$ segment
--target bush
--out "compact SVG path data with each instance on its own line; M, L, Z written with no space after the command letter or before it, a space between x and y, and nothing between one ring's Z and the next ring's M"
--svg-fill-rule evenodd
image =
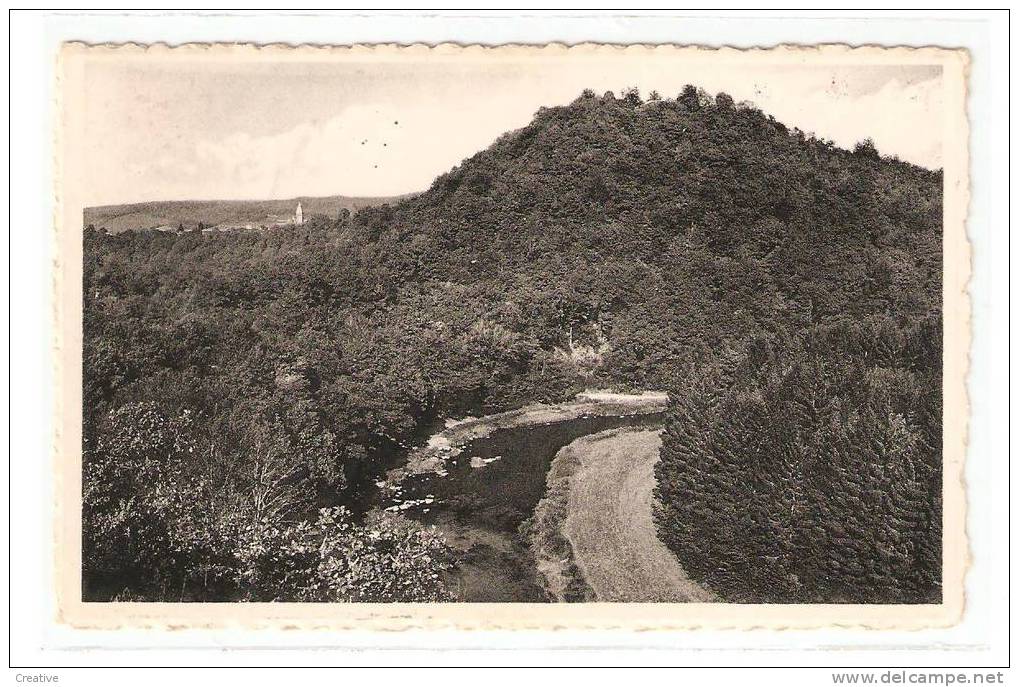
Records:
M199 475L201 445L195 440L191 414L173 417L153 403L134 403L112 412L95 449L86 453L83 502L83 584L86 600L158 600L165 601L242 599L252 601L434 601L451 599L444 576L453 564L452 552L438 534L397 515L373 512L359 525L345 508L321 509L314 520L284 518L293 510L260 508L258 504L293 497L294 487L279 473L257 481L269 489L232 497L221 488L214 493L211 482ZM246 524L261 513L265 514L256 525Z
M344 507L321 509L315 522L304 521L289 525L259 524L245 529L235 553L238 562L237 582L243 598L250 601L397 602L449 601L453 599L445 577L453 562L452 551L433 528L425 528L399 515L377 512L372 512L363 524L356 524Z
M131 587L164 600L201 597L221 592L230 575L231 519L219 520L216 512L206 507L209 502L210 485L188 468L197 457L191 415L169 416L153 403L133 403L113 412L94 449L85 451L83 482L83 587L86 598L110 596Z

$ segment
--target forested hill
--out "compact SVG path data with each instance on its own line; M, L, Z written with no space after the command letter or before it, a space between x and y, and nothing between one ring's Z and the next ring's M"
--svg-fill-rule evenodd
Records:
M723 93L713 100L692 88L675 100L641 100L635 92L620 98L587 93L569 106L541 109L529 126L508 134L449 173L442 175L426 193L396 206L367 209L358 214L363 240L383 245L399 262L401 280L446 279L465 284L507 277L506 269L556 279L608 283L583 286L593 298L623 297L618 288L639 288L639 282L665 278L722 304L710 310L747 317L763 327L777 318L801 325L838 315L894 309L915 314L931 310L940 294L941 173L880 156L868 141L851 152L790 129L749 105L736 105ZM594 315L610 316L620 309L588 299Z
M145 584L153 565L172 578L142 594L185 588L194 599L238 594L236 557L219 549L237 538L238 521L300 519L321 505L356 501L362 474L380 449L410 441L436 417L564 398L589 386L669 390L675 400L659 468L662 536L693 574L722 597L754 598L732 586L739 579L781 597L853 600L853 585L830 582L858 564L843 557L826 567L817 553L848 528L842 516L863 507L853 500L831 518L835 528L802 545L785 500L761 500L748 526L744 490L766 483L824 514L823 484L804 485L802 465L844 460L851 482L861 462L909 461L881 477L909 474L908 504L924 503L926 517L909 521L914 540L890 544L889 565L914 565L924 573L905 589L885 580L881 599L902 600L931 597L940 462L940 386L941 174L881 156L867 141L849 151L790 129L752 107L690 88L674 98L584 94L569 106L541 109L532 121L438 178L427 192L392 205L362 208L352 218L314 219L303 227L233 234L85 231L85 437L87 469L119 475L145 439L133 428L158 424L185 438L202 465L175 468L174 479L200 480L207 493L191 496L196 513L165 511L164 495L176 488L151 477L112 488L153 512L128 523L137 538L142 521L170 520L173 526L152 531L144 559L122 562L118 501L105 491L86 497L86 536L98 553L85 564L96 591L127 575ZM703 458L753 454L753 438L719 419L751 417L767 426L771 407L787 432L772 440L792 442L779 464L731 465L724 480L698 477ZM844 425L864 404L872 425L851 425L865 434L831 438L849 457L819 455L820 432ZM810 575L794 566L756 576L745 570L759 555L811 561ZM734 546L731 532L754 531L761 551ZM878 498L862 531L886 521ZM853 442L878 452L879 459L853 454ZM717 404L726 399L743 410L731 414ZM869 431L892 453L865 442ZM820 415L802 417L803 402ZM795 451L813 445L809 460ZM681 434L680 426L708 433ZM824 360L845 360L837 370Z
M736 105L722 93L713 104L694 92L677 100L641 101L635 93L619 99L609 93L599 98L590 93L566 107L542 108L528 127L504 135L493 145L437 179L429 191L391 209L363 213L376 224L415 228L446 247L478 254L480 245L503 250L505 261L522 261L544 248L597 251L615 243L615 223L625 223L633 236L625 248L647 246L640 257L657 256L676 236L699 233L713 252L731 255L742 249L775 248L787 228L832 235L830 240L859 246L898 238L903 231L935 228L940 222L941 174L880 156L870 143L862 142L853 153L783 125L747 104Z

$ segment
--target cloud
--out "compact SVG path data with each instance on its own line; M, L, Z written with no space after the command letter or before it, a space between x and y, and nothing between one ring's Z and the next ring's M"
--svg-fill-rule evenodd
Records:
M569 103L587 86L599 93L637 85L645 95L653 89L673 98L687 82L730 94L738 101L747 99L778 120L850 148L870 136L881 153L930 167L940 167L943 124L941 80L935 75L897 68L756 66L740 64L692 63L676 70L646 61L618 60L598 67L570 62L507 65L502 70L416 68L401 77L362 79L340 72L312 88L290 75L267 74L245 81L246 88L211 88L224 83L220 74L201 90L189 79L177 78L172 94L157 74L122 83L108 74L106 90L122 96L90 99L88 173L93 204L148 199L197 198L284 198L302 195L393 195L426 189L435 177L492 143L502 133L526 125L539 107ZM145 108L125 95L131 82L166 96ZM247 93L255 82L260 94Z
M858 142L868 137L873 139L878 150L884 155L896 155L904 160L932 168L940 167L942 163L941 139L943 134L943 105L940 78L906 85L897 79L891 79L876 91L855 95L850 92L834 94L823 88L808 89L792 98L773 97L760 104L779 119L834 141L840 147L851 148Z
M358 104L347 108L339 115L319 123L303 123L281 133L258 137L238 132L219 140L202 140L195 145L195 157L204 177L209 181L206 192L218 197L268 198L304 195L391 195L426 189L436 176L491 143L502 130L479 124L491 122L491 115L470 104L447 109L436 104L401 108L388 104ZM519 118L519 127L529 121L529 113Z

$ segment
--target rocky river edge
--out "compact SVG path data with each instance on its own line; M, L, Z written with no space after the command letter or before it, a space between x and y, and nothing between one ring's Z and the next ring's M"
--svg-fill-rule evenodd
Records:
M573 401L557 404L536 403L517 409L480 417L447 420L445 428L429 437L425 445L412 451L405 463L386 472L385 478L376 484L381 490L392 492L394 497L390 510L400 510L422 504L399 501L398 495L402 481L411 476L432 473L442 477L447 473L449 463L459 455L466 444L492 435L496 430L568 421L589 416L629 416L664 412L669 399L665 392L621 393L606 391L585 391L577 394Z

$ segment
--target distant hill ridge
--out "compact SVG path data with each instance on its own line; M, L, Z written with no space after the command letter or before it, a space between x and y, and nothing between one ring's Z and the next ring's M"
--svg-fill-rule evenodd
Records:
M84 226L93 225L97 228L104 228L112 234L125 231L154 229L165 226L177 228L181 224L192 230L200 223L206 226L251 224L255 226L273 223L273 219L292 216L297 203L301 203L306 217L322 215L335 219L342 209L354 212L362 208L402 200L409 195L389 197L356 197L337 195L322 197L301 196L289 199L267 200L192 200L156 201L91 207L84 209Z

